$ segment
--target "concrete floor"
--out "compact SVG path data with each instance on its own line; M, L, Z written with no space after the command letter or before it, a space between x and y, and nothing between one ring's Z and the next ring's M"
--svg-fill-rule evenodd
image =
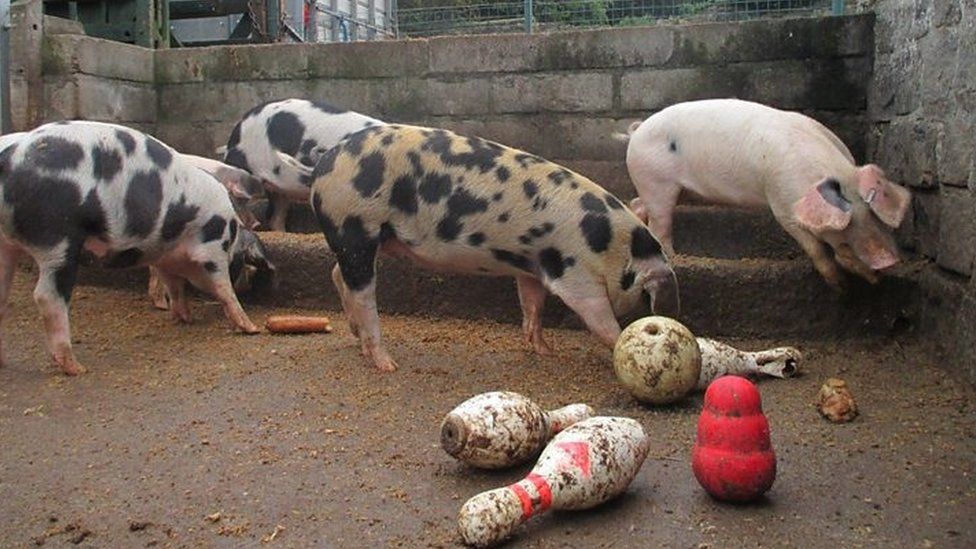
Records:
M615 383L609 352L584 331L548 330L557 355L543 359L525 351L515 325L382 315L384 333L402 370L386 376L365 367L343 322L331 336L233 335L214 303L195 302L195 325L177 326L134 291L78 287L72 311L76 353L91 373L66 379L48 363L27 277L20 272L3 329L4 367L0 371L0 546L35 545L218 547L260 546L280 526L269 547L456 546L455 515L466 497L519 479L529 467L485 474L459 465L439 449L439 421L458 402L482 391L502 389L522 392L549 408L582 400L603 414L638 418L652 439L650 456L625 496L592 511L551 513L522 526L510 546L637 547L976 547L976 393L938 369L925 343L907 340L797 341L734 341L742 349L792 343L806 351L805 376L760 383L778 461L778 478L764 502L735 507L712 501L695 482L688 461L702 396L674 407L652 408L637 404ZM831 375L846 379L863 413L851 424L833 425L820 418L811 404L821 383ZM258 323L279 309L249 307Z

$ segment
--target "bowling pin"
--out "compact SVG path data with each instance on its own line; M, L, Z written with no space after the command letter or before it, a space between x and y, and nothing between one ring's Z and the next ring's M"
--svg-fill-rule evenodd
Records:
M550 509L580 510L593 507L611 499L625 490L638 472L648 453L649 443L641 425L633 419L614 417L594 417L575 424L556 436L546 447L532 471L522 480L509 486L481 493L468 500L459 512L458 525L464 543L479 547L491 546L510 536L517 526L535 515Z
M593 409L585 404L575 404L547 412L525 396L512 392L489 392L472 397L458 406L445 417L441 425L441 446L447 453L462 462L475 467L490 469L502 468L521 464L536 456L550 439L565 428L594 415Z
M792 347L781 347L755 352L741 351L719 341L698 337L697 341L701 352L701 369L696 389L705 390L711 382L724 375L730 374L742 376L756 374L785 378L793 377L798 371L802 355L798 350Z

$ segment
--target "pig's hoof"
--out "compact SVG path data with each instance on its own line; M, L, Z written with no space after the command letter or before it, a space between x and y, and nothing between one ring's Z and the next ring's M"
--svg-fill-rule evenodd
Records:
M79 363L73 360L66 360L60 364L62 370L66 375L71 376L75 376L83 374L87 372L87 369Z
M252 335L260 333L261 329L252 323L248 323L248 324L241 326L241 330L244 334L248 335Z
M397 370L398 364L392 358L388 356L374 357L373 360L375 367L379 370L383 372L393 372Z

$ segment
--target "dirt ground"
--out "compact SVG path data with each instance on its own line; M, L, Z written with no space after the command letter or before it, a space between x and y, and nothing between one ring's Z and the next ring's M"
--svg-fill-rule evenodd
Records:
M586 401L603 413L641 420L652 441L650 456L625 496L592 511L551 513L522 526L510 546L551 547L736 547L759 546L832 547L976 547L976 421L974 392L936 368L931 354L921 342L882 340L832 342L736 341L741 348L797 343L807 354L803 377L760 383L778 462L778 477L767 498L756 505L734 506L713 502L693 480L689 457L702 396L675 407L652 408L639 405L615 382L609 352L584 331L548 330L557 355L543 359L527 352L513 324L382 316L384 334L402 369L384 376L366 367L344 323L333 310L336 333L310 336L239 335L231 333L216 304L196 301L193 326L174 326L166 313L153 311L145 297L129 291L82 287L76 291L72 316L76 354L91 372L78 378L65 378L49 363L26 276L19 276L3 328L4 367L0 371L0 546L79 545L107 547L373 546L453 546L459 543L454 517L466 497L516 481L530 468L488 473L464 468L439 449L439 422L446 412L471 395L497 388L522 392L547 407ZM811 403L828 375L847 379L863 413L851 424L833 425L820 418ZM277 310L251 306L250 313L258 323Z

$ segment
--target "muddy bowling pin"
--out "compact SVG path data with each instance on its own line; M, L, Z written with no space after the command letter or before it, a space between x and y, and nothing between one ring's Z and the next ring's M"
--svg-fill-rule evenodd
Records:
M646 458L649 448L648 440L641 425L632 419L613 417L594 417L575 424L556 436L546 447L532 471L522 480L509 486L481 493L468 500L459 512L458 525L464 543L479 547L490 546L509 537L516 527L533 516L549 509L579 510L596 506L622 493L634 478Z
M445 417L441 425L441 445L446 452L463 463L479 468L494 469L518 465L536 456L550 439L565 428L594 415L593 409L586 404L574 404L550 411L545 411L525 396L512 392L489 392L472 397L458 406Z
M781 347L754 352L741 351L731 346L715 340L700 337L696 339L700 349L701 359L701 369L696 389L704 391L713 380L728 374L745 376L766 375L781 378L791 378L799 372L799 363L802 359L801 352L792 347Z

